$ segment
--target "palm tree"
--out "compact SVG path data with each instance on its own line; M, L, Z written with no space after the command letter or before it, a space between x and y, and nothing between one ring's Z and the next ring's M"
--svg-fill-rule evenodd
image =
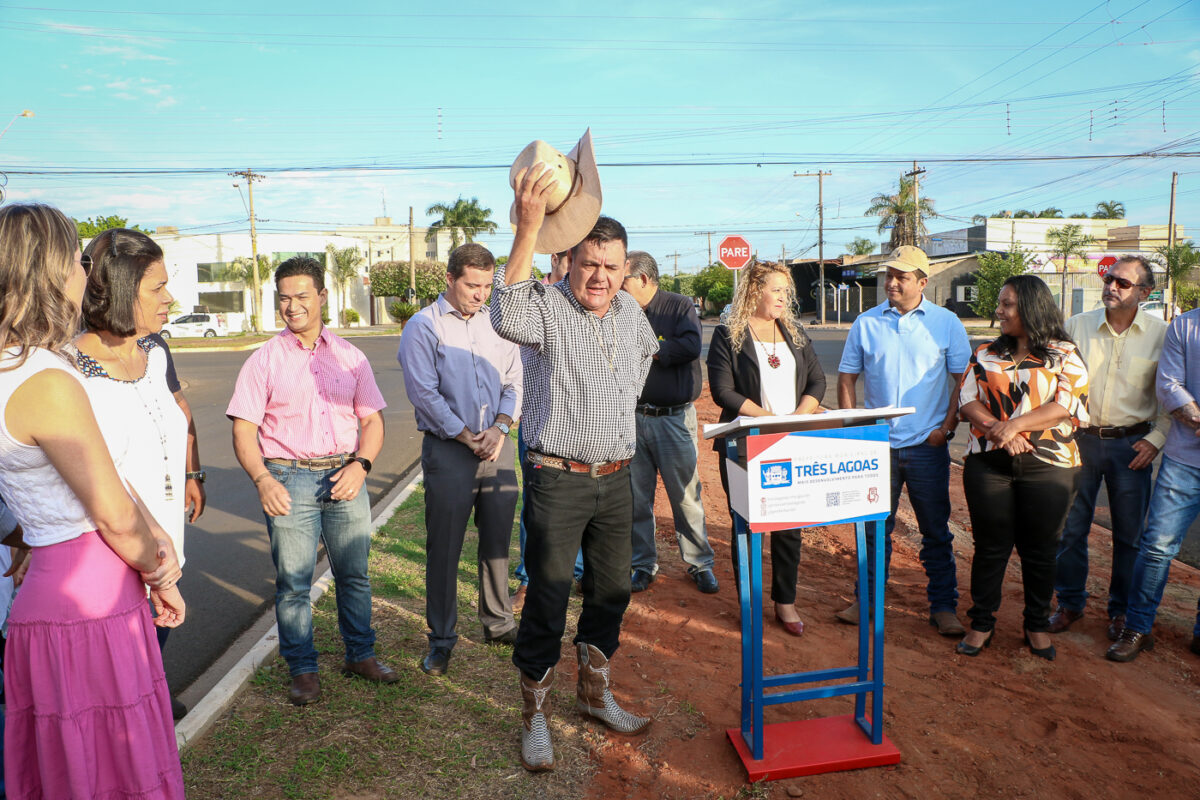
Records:
M971 220L973 225L981 225L986 224L988 218L985 215L979 214L972 216Z
M1012 214L1012 217L1018 219L1031 218L1035 218L1038 216L1034 212L1027 210L1023 209L1019 210Z
M1061 209L1054 207L1050 207L1043 210L1037 214L1037 218L1063 218L1063 213Z
M1013 212L1006 210L1001 210L990 216L995 218L999 218L1010 219L1014 217Z
M1091 217L1095 219L1124 219L1126 214L1126 210L1122 201L1103 201L1096 204L1096 211Z
M258 254L258 286L255 288L252 270L253 258L239 255L224 271L223 276L224 281L235 282L239 281L251 288L251 326L255 332L261 332L263 323L263 313L262 309L263 301L261 285L270 279L276 266L266 254Z
M868 238L864 237L857 237L851 242L845 245L848 254L858 256L863 256L872 254L876 248L876 244Z
M1164 318L1169 320L1173 315L1178 284L1185 279L1191 270L1200 264L1200 251L1196 248L1191 240L1185 240L1169 246L1159 246L1155 251L1158 255L1157 260L1165 266L1168 279L1168 290L1164 305Z
M473 197L468 201L460 197L451 205L437 203L427 208L426 214L441 214L441 219L430 225L426 234L426 241L434 239L440 230L447 229L450 233L452 250L464 240L469 243L480 233L494 233L497 229L497 224L490 219L491 209L480 207L477 198Z
M933 206L933 199L922 196L919 200L919 214L914 214L913 182L911 178L901 176L897 194L878 194L872 199L870 207L864 212L864 216L878 216L882 219L876 230L881 234L890 227L891 231L889 246L890 250L902 245L916 245L919 236L926 233L924 219L937 216Z
M1066 311L1066 279L1069 259L1072 255L1079 256L1085 255L1089 246L1095 243L1095 239L1089 235L1084 234L1081 224L1069 224L1059 228L1051 228L1046 233L1046 239L1052 250L1052 255L1057 254L1062 256L1061 291L1061 306L1065 317Z
M340 313L343 318L343 324L347 323L345 311L347 307L345 301L346 286L358 275L358 269L365 259L356 247L337 248L331 243L326 245L326 250L332 262L331 272L334 285L338 293Z

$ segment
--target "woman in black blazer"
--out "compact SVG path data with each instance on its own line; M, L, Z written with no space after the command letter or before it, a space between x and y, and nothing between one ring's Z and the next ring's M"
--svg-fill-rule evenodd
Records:
M794 316L795 288L787 266L762 261L749 266L739 286L726 322L714 329L707 360L710 394L721 409L721 423L743 416L804 414L818 411L827 383L811 342ZM772 598L777 619L789 634L802 635L803 624L794 605L802 535L799 529L771 532ZM724 440L718 438L713 445L720 457L720 476L728 499L729 492ZM736 545L732 548L735 576L739 575Z

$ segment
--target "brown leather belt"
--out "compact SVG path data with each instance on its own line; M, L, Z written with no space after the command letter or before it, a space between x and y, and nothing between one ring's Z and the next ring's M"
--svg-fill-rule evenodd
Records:
M536 451L528 450L526 454L528 460L534 465L552 468L572 473L587 474L593 478L611 474L625 467L630 463L632 459L628 459L590 464L574 461L554 456L547 455Z
M1086 427L1079 429L1084 433L1103 439L1116 439L1147 434L1152 430L1152 422L1144 421L1130 426Z
M264 459L267 463L286 466L314 471L333 469L341 467L349 463L355 457L355 453L337 454L313 459L290 459L270 458Z

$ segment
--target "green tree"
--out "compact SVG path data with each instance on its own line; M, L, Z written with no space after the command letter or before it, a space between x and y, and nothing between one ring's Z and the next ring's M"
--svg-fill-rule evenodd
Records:
M1092 214L1092 218L1097 219L1121 219L1125 218L1126 210L1122 201L1102 201L1096 204L1096 211Z
M442 229L449 230L451 239L451 249L458 247L463 241L472 242L476 236L482 233L494 233L497 229L497 224L490 219L491 209L480 207L477 198L473 197L468 201L460 197L451 205L437 203L427 208L426 214L440 214L441 218L429 226L426 235L426 241L433 240Z
M673 287L670 291L689 297L696 296L694 284L696 275L683 274L678 276L673 279Z
M342 310L342 324L346 325L350 322L345 313L347 307L345 302L346 290L350 282L358 276L358 269L365 259L359 250L355 247L337 248L331 243L325 247L332 265L331 272L333 283L338 293L339 306Z
M1184 240L1169 246L1165 245L1156 248L1157 261L1163 265L1167 271L1168 281L1172 288L1171 293L1164 293L1164 303L1168 320L1172 315L1177 298L1188 297L1193 293L1184 287L1193 286L1188 280L1192 271L1200 262L1200 252L1191 240Z
M250 285L252 281L251 265L253 261L251 257L240 256L235 258L225 270L223 276L226 281L235 282L240 281ZM258 271L260 283L270 280L278 264L273 262L266 254L258 254Z
M971 220L973 225L982 225L986 224L987 220L987 216L981 214L977 214L972 216Z
M924 223L925 219L937 216L933 206L934 201L928 197L919 197L920 213L916 214L916 206L914 202L914 186L912 178L901 177L896 194L879 194L872 198L870 207L864 212L864 216L879 216L880 220L877 230L881 235L887 229L891 229L889 244L890 250L902 245L915 245L919 237L927 232Z
M376 297L405 297L409 287L409 269L407 261L390 261L374 264L370 271L372 295ZM434 300L446 287L446 266L443 262L421 260L416 262L416 268L414 274L417 299Z
M1054 207L1049 207L1044 209L1037 214L1037 218L1052 218L1056 219L1063 218L1063 213L1061 209Z
M1077 224L1069 224L1059 228L1050 228L1046 233L1046 239L1052 250L1052 255L1061 255L1062 261L1060 296L1060 304L1065 316L1067 306L1066 287L1066 278L1068 270L1070 256L1076 256L1081 257L1085 255L1088 247L1095 243L1095 239L1083 233L1082 226Z
M1036 218L1038 215L1031 211L1024 209L1022 209L1015 212L1010 216L1015 219L1019 219Z
M855 237L853 241L845 245L848 254L858 256L862 256L869 255L875 252L876 246L874 241L866 237Z
M1084 212L1078 212L1070 215L1070 219L1088 219L1092 217Z
M986 252L979 255L980 266L976 273L976 300L970 304L972 309L979 317L990 319L991 326L995 324L995 311L1000 290L1006 280L1015 275L1024 274L1028 268L1030 253L1018 245L1005 254Z
M732 292L733 282L733 272L720 264L712 264L695 275L692 280L692 291L694 296L699 296L716 304L716 300L712 296L713 291L719 287L729 287L729 291Z
M78 235L81 240L93 238L106 230L117 228L126 228L147 233L151 232L135 225L130 225L127 218L116 215L98 216L94 218L90 217L82 221L73 219L78 231Z

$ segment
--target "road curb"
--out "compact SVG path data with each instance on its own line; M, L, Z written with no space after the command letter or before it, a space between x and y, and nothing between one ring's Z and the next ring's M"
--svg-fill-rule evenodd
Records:
M269 630L259 638L214 687L175 726L178 747L182 750L205 735L221 715L225 713L259 668L278 654L278 627L272 624ZM423 472L417 467L407 481L401 480L380 502L381 510L374 514L371 525L372 537L389 520L396 510L412 493L423 478ZM316 604L333 582L332 570L327 568L311 589L310 601ZM263 616L273 618L274 610L270 609Z

